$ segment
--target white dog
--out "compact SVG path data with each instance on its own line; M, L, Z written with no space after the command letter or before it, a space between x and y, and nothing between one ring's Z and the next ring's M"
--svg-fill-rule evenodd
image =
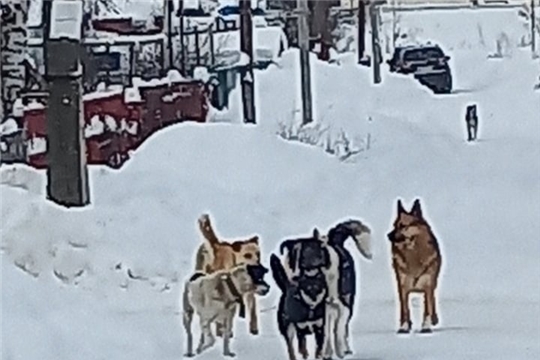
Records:
M211 330L211 324L218 321L224 324L223 349L223 356L235 357L235 354L230 349L230 343L232 324L236 311L246 294L253 293L264 296L269 292L270 287L264 280L264 275L269 271L261 265L240 265L228 271L220 271L210 274L196 273L185 284L182 300L183 304L183 322L187 337L187 351L185 356L190 357L194 356L193 349L193 338L191 326L194 313L198 315L200 323L201 337L195 353L199 354L214 345L215 339Z

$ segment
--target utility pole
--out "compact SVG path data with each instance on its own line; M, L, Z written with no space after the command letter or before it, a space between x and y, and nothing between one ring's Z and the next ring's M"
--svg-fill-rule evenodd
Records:
M358 64L361 64L364 57L365 49L365 25L366 21L365 16L365 4L364 0L358 0L357 19L358 25L357 44L358 60Z
M373 78L374 84L379 84L381 81L381 70L380 72L381 52L380 45L378 27L379 29L378 18L378 1L370 3L370 17L372 32L372 56Z
M47 139L47 198L63 206L84 206L90 204L85 142L83 134L84 120L82 98L82 88L83 68L80 61L83 8L82 0L55 0L50 2L50 12L45 6L44 11L47 34L45 34L45 47L47 55L46 77L48 82L49 94L46 113Z
M251 0L240 0L240 42L241 52L249 57L249 62L246 70L241 79L243 110L244 122L255 124L256 122L255 105L255 99L253 67L253 28L252 21Z
M330 61L330 50L332 42L332 39L328 24L329 12L331 3L328 1L314 1L312 19L311 17L313 30L312 34L316 34L318 37L318 41L320 46L320 50L318 54L318 59L325 61Z
M172 32L172 15L174 6L172 0L164 0L163 6L164 14L164 31L166 35L166 47L164 63L165 72L172 68L174 63L173 51Z
M533 59L536 55L536 24L535 5L535 1L531 0L531 47Z
M312 100L310 67L309 30L309 22L308 24L309 10L307 0L297 0L298 12L299 19L298 22L298 36L300 51L301 83L302 105L303 125L313 122Z

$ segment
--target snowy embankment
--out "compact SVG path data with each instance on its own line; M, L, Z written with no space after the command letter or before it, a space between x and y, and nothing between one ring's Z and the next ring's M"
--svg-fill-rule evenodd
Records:
M113 359L181 359L184 337L178 312L179 285L192 269L194 252L201 240L195 221L201 213L209 210L219 233L230 239L258 233L262 238L264 262L282 238L309 233L315 225L323 230L348 217L359 217L373 228L374 262L358 261L360 298L352 324L353 345L356 355L350 359L527 360L539 357L540 250L540 202L540 92L531 90L539 70L528 54L517 51L512 58L486 61L487 53L462 49L452 54L457 91L454 95L435 97L407 77L385 75L381 86L371 87L369 69L357 69L349 59L343 59L341 67L313 62L317 119L322 123L343 129L354 138L372 134L371 148L354 157L354 163L344 164L320 149L280 139L274 135L280 123L289 121L300 106L293 83L299 76L295 54L289 53L278 67L257 74L260 126L246 128L236 124L176 125L158 133L141 146L121 172L95 167L90 170L93 206L83 210L65 210L44 201L45 174L23 167L2 167L0 174L2 262L2 359ZM444 266L439 295L441 327L433 336L396 337L395 291L386 238L399 196L409 203L415 196L423 199L424 210L442 245ZM233 347L239 359L281 359L286 355L275 325L276 288L262 301L261 336L247 336L246 321L237 320ZM463 110L470 101L479 103L480 142L469 145L464 142ZM214 359L220 356L219 345L199 359ZM239 118L233 107L227 116Z

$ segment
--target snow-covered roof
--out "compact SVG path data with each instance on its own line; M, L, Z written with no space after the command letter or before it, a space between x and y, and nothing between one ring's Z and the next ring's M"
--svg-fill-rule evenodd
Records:
M0 135L3 136L12 134L18 131L19 131L19 127L16 121L12 118L8 118L6 121L0 124Z

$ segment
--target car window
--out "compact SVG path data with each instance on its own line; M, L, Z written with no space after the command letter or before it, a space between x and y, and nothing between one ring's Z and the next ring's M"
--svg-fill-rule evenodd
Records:
M407 51L404 56L404 59L407 61L424 60L432 58L436 58L443 57L444 55L442 51L440 49L436 48L418 48L420 49L415 49Z

